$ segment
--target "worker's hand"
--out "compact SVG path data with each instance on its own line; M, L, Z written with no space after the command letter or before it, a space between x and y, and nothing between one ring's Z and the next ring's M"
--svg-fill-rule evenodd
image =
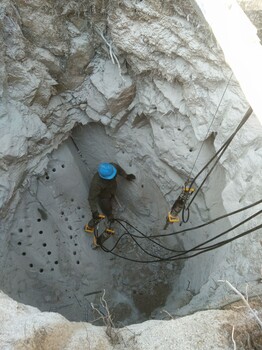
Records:
M126 179L129 181L135 180L136 178L134 174L127 174Z
M99 212L97 211L93 212L92 211L92 216L94 220L99 219Z

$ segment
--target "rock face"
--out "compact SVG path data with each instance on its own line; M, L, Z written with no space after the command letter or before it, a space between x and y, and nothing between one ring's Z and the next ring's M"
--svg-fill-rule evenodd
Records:
M142 324L129 326L128 328L112 329L108 326L98 327L85 323L70 323L60 315L53 313L42 313L35 308L19 304L1 293L0 297L1 323L1 334L0 345L2 349L24 350L25 346L28 350L39 348L46 350L57 350L62 349L67 350L88 349L92 350L111 349L139 349L144 350L155 349L164 350L174 348L178 350L195 349L232 349L234 342L238 349L244 349L258 348L261 344L261 334L259 327L248 312L227 310L227 311L214 310L202 312L179 319L167 321L148 321Z
M257 29L257 33L260 39L261 41L262 39L262 5L260 1L258 0L248 0L250 1L244 0L238 0L238 2L241 6L254 25L255 25Z
M83 226L90 217L87 196L89 185L98 163L102 161L117 161L128 172L137 174L134 184L119 180L119 189L115 205L117 216L130 223L148 236L178 231L177 225L163 232L166 214L180 193L185 181L195 176L235 130L247 109L248 105L210 30L197 14L189 1L118 1L95 1L91 3L68 1L15 1L3 0L0 6L1 27L1 82L0 133L1 137L0 166L1 262L4 267L0 274L1 285L4 291L18 300L38 307L43 311L51 310L60 312L71 320L90 320L91 302L97 302L103 288L110 294L109 306L116 310L116 320L127 324L144 321L149 318L161 318L161 308L165 305L172 314L184 314L205 308L219 307L235 299L218 280L227 279L243 291L249 283L251 294L260 293L261 266L260 237L257 231L218 249L189 259L145 264L148 260L170 257L210 239L257 212L261 205L198 230L157 239L157 243L177 251L175 253L144 240L142 246L148 255L125 236L116 253L131 259L142 260L143 264L121 260L108 254L90 250L90 238L83 235ZM253 203L261 198L261 175L262 151L261 126L253 114L240 130L193 202L189 222L181 227L187 229ZM223 236L228 239L260 224L258 216ZM207 172L196 179L195 187L199 187ZM116 237L109 244L110 249L116 241ZM119 225L118 232L125 229Z

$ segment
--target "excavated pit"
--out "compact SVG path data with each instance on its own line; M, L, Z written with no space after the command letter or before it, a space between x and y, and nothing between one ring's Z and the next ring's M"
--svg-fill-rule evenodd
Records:
M191 207L189 221L181 226L176 223L163 232L167 212L180 193L188 176L195 176L236 128L248 106L239 86L206 24L198 16L191 3L166 1L164 5L152 0L133 3L126 0L119 6L113 1L113 7L99 12L103 2L97 1L92 13L93 21L87 15L89 10L82 1L76 13L62 2L52 9L48 1L26 6L23 1L16 1L20 16L6 0L5 7L6 43L12 48L5 54L8 59L6 78L9 88L5 96L14 104L11 109L6 108L11 126L3 136L9 139L2 151L3 164L0 168L2 181L1 205L2 225L1 229L0 280L2 290L17 301L36 306L41 310L59 312L70 320L95 322L97 315L92 306L104 312L100 300L103 292L116 326L141 322L151 318L164 319L167 314L180 315L208 308L218 308L233 300L219 280L228 279L242 291L248 282L253 293L260 293L261 261L258 233L191 259L162 262L144 263L154 256L166 256L169 252L145 239L140 239L142 249L126 234L113 252L125 258L91 248L92 238L82 229L91 216L87 199L90 181L100 161L117 161L127 172L136 174L136 180L131 183L119 178L117 197L114 203L115 216L126 221L148 236L168 233L202 224L258 200L261 192L261 128L253 115L243 128L208 179ZM158 242L175 251L187 250L228 229L240 219L247 217L249 212L194 231L158 238ZM133 234L140 235L133 227L115 223L116 235L105 243L111 249L127 228ZM196 182L197 188L207 173L207 169ZM241 226L242 231L256 224ZM19 79L14 79L13 72L19 74ZM131 262L128 258L145 262ZM241 231L235 229L233 236ZM118 59L112 59L112 52Z
M121 164L127 172L136 174L136 181L129 183L120 178L116 200L113 205L116 218L125 219L148 236L169 233L182 227L176 224L163 231L165 217L169 207L155 180L145 171L134 155L119 151L120 140L106 135L104 126L94 123L87 126L76 128L69 139L51 154L45 175L34 179L29 190L24 193L15 213L11 228L7 234L9 238L8 249L2 258L1 284L4 291L15 299L27 304L36 306L43 311L56 311L73 321L93 321L97 316L92 310L91 303L100 306L99 299L105 290L105 296L116 325L136 323L152 318L162 318L161 311L172 291L180 295L178 284L180 277L188 286L188 293L192 293L188 276L179 276L184 264L183 260L174 262L136 263L123 259L100 250L91 250L92 236L83 231L84 224L91 218L87 199L89 184L99 162L108 160L113 161L122 158L125 164ZM128 258L145 261L155 259L144 252L126 235L120 242L114 252ZM185 234L181 237L173 236L156 240L161 244L179 251L184 250L184 244L188 241L188 246L196 241ZM152 254L160 255L164 258L171 253L141 239L139 243ZM105 243L109 249L115 244L119 236L125 232L124 228L115 223L116 235ZM186 302L179 295L175 302L182 307ZM190 220L190 225L199 221L193 213ZM137 132L134 128L132 137L135 141ZM139 234L132 229L127 226L131 233ZM144 137L148 133L144 129Z
M102 251L91 249L92 237L83 231L84 224L91 218L87 200L89 182L99 160L116 160L115 142L105 134L103 127L93 124L88 127L80 128L73 133L74 141L78 144L87 164L83 163L74 145L70 139L61 146L52 155L45 175L36 179L34 185L23 197L16 211L9 235L8 254L5 255L3 273L1 277L1 284L6 292L14 298L37 307L44 311L57 311L74 321L92 321L93 316L91 311L90 302L97 302L104 289L106 293L106 299L116 321L128 324L148 319L155 309L163 305L172 288L172 284L181 269L181 264L168 264L138 265L115 257ZM141 169L135 184L126 184L120 180L118 191L118 203L115 203L116 217L123 217L139 227L139 221L143 221L143 229L147 234L157 232L160 226L164 224L165 201L155 183L145 176ZM139 253L131 240L125 239L116 252L124 255L129 254L134 258L139 258ZM124 232L120 225L115 225L117 234L106 246L112 245L120 234ZM162 216L157 226L154 222L159 218L155 217L160 211ZM131 163L126 170L130 172L132 168ZM136 215L139 219L134 221ZM100 145L98 150L98 139Z

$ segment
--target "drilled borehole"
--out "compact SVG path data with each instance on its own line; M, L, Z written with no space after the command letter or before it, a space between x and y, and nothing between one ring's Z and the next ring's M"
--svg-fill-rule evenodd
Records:
M43 273L44 269L43 270L42 268L38 270L40 271L38 272Z
M63 164L60 166L63 168L65 168L65 165Z
M43 247L46 247L48 245L45 243L43 243Z
M29 265L30 268L33 268L33 264L31 262Z
M20 233L24 231L22 230L24 229L20 228L18 230Z
M56 168L53 168L52 171L55 172L56 172Z
M37 222L41 222L41 218L39 218L38 217Z
M43 234L43 231L41 230L40 229L39 234Z
M26 252L22 252L22 255L25 256L26 254Z
M50 255L51 255L51 251L48 251L47 254Z
M16 244L18 245L21 245L22 243L20 241Z

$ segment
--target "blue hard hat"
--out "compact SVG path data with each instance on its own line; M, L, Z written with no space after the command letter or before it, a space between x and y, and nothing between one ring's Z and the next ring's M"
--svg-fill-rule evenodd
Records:
M100 177L104 179L109 180L113 179L116 175L117 174L117 170L112 164L108 163L100 163L98 167L98 172Z

